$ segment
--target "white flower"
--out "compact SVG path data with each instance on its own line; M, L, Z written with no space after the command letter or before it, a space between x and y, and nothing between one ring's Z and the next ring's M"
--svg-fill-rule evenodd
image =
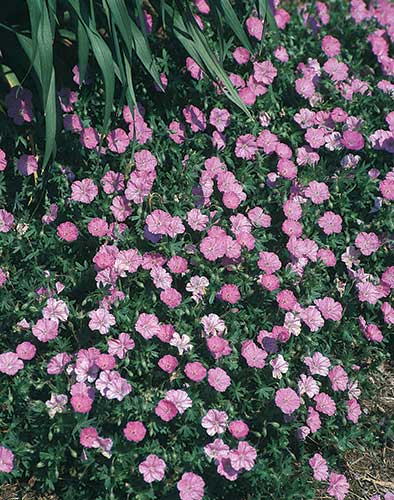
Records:
M176 331L173 335L172 339L170 341L170 345L177 347L179 354L181 355L185 352L192 349L192 346L190 342L190 336L183 334L181 337Z

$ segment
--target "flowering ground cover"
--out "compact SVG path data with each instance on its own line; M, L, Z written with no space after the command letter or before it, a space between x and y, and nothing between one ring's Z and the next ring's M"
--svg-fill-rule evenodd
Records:
M5 114L1 116L0 187L0 310L1 314L0 361L0 478L5 482L32 480L37 490L54 492L62 499L176 499L187 500L352 498L348 454L380 446L393 448L394 426L390 407L384 418L369 411L363 400L374 401L374 373L391 362L394 315L394 168L394 57L394 5L387 1L352 0L273 6L278 30L268 32L260 49L265 24L252 11L244 24L253 51L236 42L217 49L248 115L227 100L220 82L212 82L196 62L179 50L177 59L160 50L163 91L136 79L138 105L133 109L119 101L112 114L111 131L102 130L103 82L94 67L81 83L77 66L58 94L64 120L58 135L56 161L42 169L42 116L35 112L34 97L28 88L12 88L4 98ZM193 6L199 26L214 40L215 21L205 0ZM367 498L393 500L390 481L381 481ZM162 41L152 32L152 42L159 51Z

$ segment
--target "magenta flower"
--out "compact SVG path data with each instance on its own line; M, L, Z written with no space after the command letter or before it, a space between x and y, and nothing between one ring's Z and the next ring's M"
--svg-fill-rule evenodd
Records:
M334 400L327 394L323 392L321 392L314 397L314 399L316 403L316 410L320 412L329 416L333 416L336 412L336 406Z
M160 400L155 409L155 414L159 417L164 421L166 422L170 421L176 416L178 412L176 407L172 402L162 399L164 400Z
M4 209L0 209L0 232L6 233L10 231L14 223L14 218L12 214Z

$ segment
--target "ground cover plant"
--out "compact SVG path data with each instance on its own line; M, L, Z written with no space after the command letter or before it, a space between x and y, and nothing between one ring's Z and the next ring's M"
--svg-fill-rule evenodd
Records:
M162 89L149 82L143 70L133 79L139 104L132 109L120 99L112 109L110 132L102 128L106 100L99 69L92 63L83 82L75 66L57 92L64 122L57 138L57 159L45 166L44 119L27 84L7 90L1 122L0 295L1 328L0 345L0 478L5 482L31 482L39 491L53 491L62 499L147 499L215 500L351 498L352 492L346 467L348 453L382 444L393 448L393 417L375 418L362 401L373 396L373 374L387 366L393 351L394 117L394 62L391 45L394 37L394 6L387 1L356 0L272 5L278 30L267 31L257 12L251 9L243 25L252 50L245 49L232 34L224 46L215 35L215 17L205 0L192 5L199 27L211 41L247 113L227 98L222 82L212 80L175 40L166 39L153 29L150 42L161 71ZM392 500L391 483L381 481L372 500Z

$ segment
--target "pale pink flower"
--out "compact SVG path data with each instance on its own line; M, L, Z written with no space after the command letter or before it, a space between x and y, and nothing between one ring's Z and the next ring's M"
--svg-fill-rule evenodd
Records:
M327 492L338 500L344 500L349 490L349 485L344 475L332 472L329 477L329 486Z
M47 302L46 306L42 311L44 318L51 319L51 320L63 322L67 320L69 315L69 310L65 302L61 300L57 300L50 297Z
M207 413L201 420L201 425L205 428L208 435L212 436L216 434L220 434L224 433L227 427L228 417L227 412L211 409Z
M219 392L223 392L231 385L231 380L226 371L218 367L219 368L210 369L208 372L208 381L209 385Z
M185 391L181 390L168 390L165 395L165 400L172 402L175 406L179 414L183 414L187 409L192 407L192 400Z
M227 328L224 322L218 315L212 313L202 317L200 322L203 327L205 336L207 337L216 335L221 336L225 334L227 330Z
M245 359L249 367L262 368L265 366L265 360L268 354L265 350L258 347L253 340L247 340L243 341L241 354Z
M334 400L327 394L323 392L321 392L315 396L314 399L316 403L316 410L320 412L329 416L333 416L336 412L336 406Z
M324 320L318 309L314 306L310 306L300 312L300 317L303 322L307 325L312 332L318 331L324 324Z
M231 116L227 109L213 108L210 114L209 119L210 124L214 126L219 132L223 132L229 125L230 123L230 118Z
M98 188L91 179L83 179L80 181L76 181L71 184L71 192L72 190L71 199L74 201L78 201L82 203L91 203L95 199L98 194Z
M322 481L326 481L328 477L328 468L326 460L318 453L315 453L313 457L309 460L309 464L313 470L313 475L315 480Z
M377 251L380 246L380 242L378 236L374 233L360 232L357 236L355 242L355 246L360 250L363 255L368 256Z
M348 381L348 376L342 366L338 365L337 365L330 370L328 376L331 382L332 387L334 391L345 391L347 387Z
M17 354L13 352L5 352L0 355L0 373L2 373L13 376L24 367L23 361L19 358Z
M331 365L330 360L319 352L315 352L312 357L305 357L304 362L308 367L312 375L318 375L327 376L329 372L329 369Z
M305 394L310 398L312 398L319 393L320 390L318 385L314 378L310 376L304 375L306 374L301 374L298 383L298 391L301 397L304 393Z
M311 181L306 189L304 193L305 197L309 198L315 204L320 204L329 199L330 195L327 185L324 183L320 183L316 181Z
M182 476L180 481L178 481L177 486L181 500L202 500L204 495L204 489L205 483L203 479L198 475L191 472L185 472Z
M277 358L274 359L270 361L270 365L271 365L273 369L272 371L272 375L274 378L281 379L283 374L287 373L289 365L284 359L282 355L278 355Z
M342 217L336 214L331 211L328 211L323 214L323 216L318 219L318 225L323 229L324 233L328 235L341 233L342 229Z
M273 83L273 81L277 75L277 70L269 60L260 63L256 61L253 65L254 71L254 77L256 81L265 85L269 85Z
M252 469L254 465L257 454L256 449L254 448L245 441L240 441L236 450L231 450L228 455L232 466L237 472L243 469L248 471Z
M58 413L63 413L66 409L66 405L68 401L68 399L67 395L63 394L59 394L51 393L51 398L45 402L45 404L48 409L48 413L50 418L52 418Z
M159 321L156 315L144 313L140 313L140 314L136 323L135 326L136 331L142 335L146 340L148 340L157 335L159 331Z
M346 402L347 410L347 419L352 422L356 424L358 422L359 418L362 413L361 408L359 404L356 399L351 399Z
M103 335L107 334L110 330L110 327L116 324L115 317L104 308L100 308L89 312L88 315L90 319L89 323L89 327L92 331L97 330Z
M54 319L44 318L38 320L34 326L33 324L32 330L32 334L42 342L47 342L54 339L58 336L58 321Z
M3 446L0 446L0 472L7 473L9 473L13 470L14 466L14 455L11 450Z
M262 39L263 29L264 24L263 21L256 17L252 16L246 20L246 25L249 35L255 38L260 41Z
M222 439L218 438L216 438L213 442L208 444L204 447L204 451L207 456L213 459L219 460L222 458L227 458L230 450L229 446L224 443Z
M177 348L180 355L182 355L189 350L192 350L193 347L189 340L191 340L189 336L185 334L179 335L176 331L172 336L172 337L169 343L173 346Z
M145 482L150 483L154 481L161 481L164 477L166 466L165 462L156 455L154 454L149 454L143 462L140 463L138 468L140 473L143 474L144 480Z
M115 355L121 359L125 357L128 351L134 349L135 343L133 339L126 333L121 333L117 339L108 339L108 351L110 355Z
M120 154L125 152L130 142L130 140L126 132L123 129L117 128L111 131L110 131L107 137L108 149L113 152Z
M333 299L329 297L325 297L324 299L316 299L314 302L321 312L323 316L326 320L330 319L334 321L340 321L342 317L342 313L343 309L341 304Z
M281 409L284 414L291 415L295 411L301 406L301 400L297 394L293 389L289 388L283 388L276 391L275 400L275 405Z

